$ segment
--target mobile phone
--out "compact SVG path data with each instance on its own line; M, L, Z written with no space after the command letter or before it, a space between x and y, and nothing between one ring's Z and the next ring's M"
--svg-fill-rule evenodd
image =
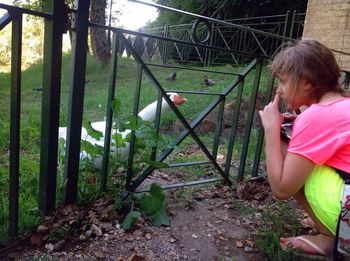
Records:
M283 122L281 125L281 137L286 140L288 141L290 140L292 135L293 123L289 122Z

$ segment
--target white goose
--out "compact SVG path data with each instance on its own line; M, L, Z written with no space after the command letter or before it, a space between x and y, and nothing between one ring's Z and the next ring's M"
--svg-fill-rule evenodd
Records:
M106 121L99 121L97 122L92 122L91 127L95 130L102 132L103 136L98 140L90 136L87 131L84 127L82 127L81 134L81 140L87 141L93 145L104 146L105 132L106 125ZM141 111L137 114L141 119L145 121L155 121L156 111L158 101L155 101L147 106ZM118 148L118 152L116 152L115 145L112 141L110 150L112 157L116 157L118 153L118 157L120 160L124 160L128 157L129 149L129 143L125 143L125 147ZM186 99L176 93L170 93L169 91L168 96L177 107L187 101ZM67 127L59 127L59 139L62 138L66 141L67 131ZM94 168L100 169L102 165L102 157L98 157L93 159L93 164ZM161 114L165 113L169 111L170 107L163 97L162 99ZM92 160L92 158L86 151L82 151L80 154L81 159L87 158ZM128 129L121 133L123 138L125 138L127 134L132 131ZM112 136L115 132L114 128L112 130Z

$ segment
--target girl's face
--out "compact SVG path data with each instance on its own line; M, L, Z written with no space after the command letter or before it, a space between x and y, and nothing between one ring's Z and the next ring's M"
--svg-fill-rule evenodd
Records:
M278 74L279 83L278 87L276 92L277 92L290 110L295 110L299 108L300 106L305 105L308 103L306 94L307 94L308 85L306 81L302 79L300 80L299 81L297 85L294 84L288 74L280 74L279 76Z

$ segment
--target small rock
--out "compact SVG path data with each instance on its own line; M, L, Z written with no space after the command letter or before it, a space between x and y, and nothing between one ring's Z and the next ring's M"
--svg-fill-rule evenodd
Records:
M255 216L256 221L257 220L261 220L262 218L262 214L260 213L256 213Z
M54 250L58 251L62 249L64 246L66 242L66 241L62 239L63 240L61 240L54 244Z
M171 243L173 243L177 241L175 238L171 237L170 240Z
M102 232L101 228L94 224L92 224L91 227L91 229L96 236L102 236Z
M148 232L145 236L146 239L149 240L152 238L151 234L149 233Z
M193 237L191 238L197 239L199 237L195 234L190 235Z
M54 248L53 244L49 243L50 244L46 244L45 247L48 251L52 252L54 249Z
M245 248L244 246L244 251L248 253L253 252L253 248L252 247L246 246Z
M93 252L95 253L93 253L96 258L99 259L105 259L105 256L103 252L99 250L95 251Z
M236 241L236 247L239 248L243 248L244 245L243 244L241 241Z
M219 239L223 241L228 241L228 238L223 236L220 236Z
M90 237L92 234L92 230L88 230L83 234L87 237Z
M46 226L44 225L39 225L37 229L37 232L42 233L46 232L50 229Z
M246 245L252 248L254 247L254 243L252 241L248 240L244 241L246 242Z

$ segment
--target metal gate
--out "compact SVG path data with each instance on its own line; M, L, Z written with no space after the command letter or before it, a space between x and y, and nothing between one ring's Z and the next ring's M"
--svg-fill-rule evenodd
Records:
M11 23L12 27L11 99L11 121L9 180L9 232L12 239L18 237L18 218L20 141L19 136L20 129L22 21L23 13L45 18L44 69L43 73L40 166L39 207L42 214L47 214L56 208L57 161L62 52L62 35L66 29L72 29L72 42L70 87L64 172L65 185L64 190L64 204L75 203L77 198L77 186L79 174L80 149L87 53L88 28L93 27L112 32L113 36L108 105L106 109L106 131L100 183L101 192L106 190L109 162L110 158L109 154L113 112L110 106L112 102L118 95L118 84L115 79L118 68L118 58L122 46L128 51L138 65L137 81L134 102L134 117L138 112L139 96L142 88L141 79L144 74L151 82L158 93L158 101L164 98L184 128L173 141L169 147L159 152L155 145L152 160L156 162L163 162L186 137L191 137L206 157L207 161L191 162L170 164L170 167L189 166L208 164L212 165L218 174L217 178L202 179L190 182L166 186L173 187L200 184L217 181L224 181L231 183L235 178L242 179L244 175L256 101L260 86L262 68L270 56L263 52L249 52L210 45L210 31L204 32L204 40L198 35L188 40L142 32L137 32L89 22L89 0L77 0L78 8L69 11L63 0L46 1L46 13L0 4L0 8L8 11L0 20L0 30ZM149 41L161 41L164 48L168 45L181 46L188 46L194 50L204 50L208 53L213 52L228 53L231 57L244 56L245 66L239 73L216 72L213 68L145 62L144 56L128 40L129 35L141 38L145 49ZM160 66L182 70L194 70L206 73L218 73L232 79L230 84L224 86L220 92L169 90L163 86L151 70ZM208 95L212 97L211 102L190 123L166 94L170 91L175 91L179 93L198 95ZM250 83L249 103L239 160L235 177L230 176L231 163L243 92ZM256 36L275 38L280 41L291 40L284 36L276 35L229 22L214 19L154 4L135 1L171 12L177 12L194 17L198 21L211 26L215 24L240 30ZM132 131L126 178L125 189L122 198L134 191L157 167L148 165L139 173L133 172L133 148L137 139ZM230 119L231 125L227 141L226 160L220 163L217 158L221 135L225 105L229 100L234 90L236 102ZM196 128L210 112L217 109L217 117L212 149L207 147L196 132ZM257 175L263 141L263 130L259 128L251 170L253 176ZM265 103L271 99L273 80L271 79L264 88ZM160 119L160 108L158 105L154 129L159 133ZM69 13L73 16L71 28L67 28ZM247 82L248 74L254 74L252 83Z

